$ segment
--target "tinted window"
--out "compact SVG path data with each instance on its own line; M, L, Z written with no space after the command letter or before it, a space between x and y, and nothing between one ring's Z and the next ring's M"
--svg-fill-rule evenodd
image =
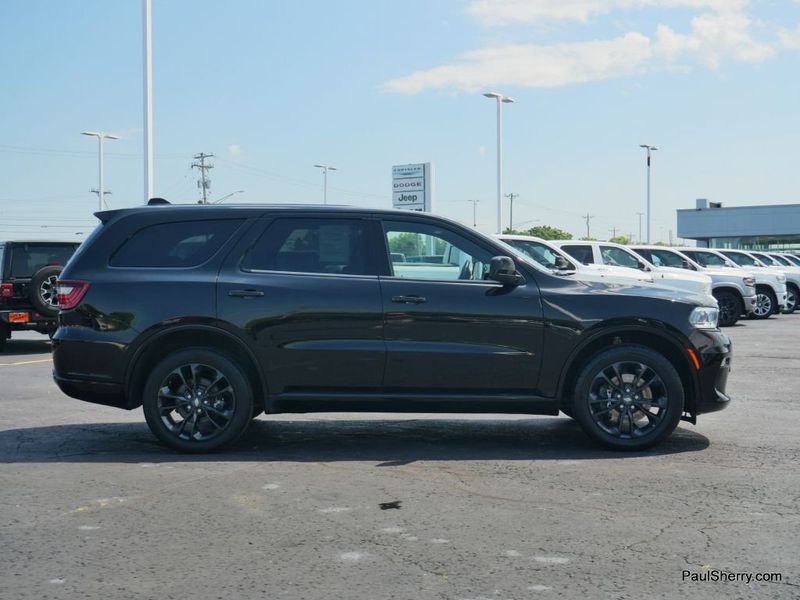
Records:
M724 258L712 253L699 251L687 251L689 250L683 252L704 267L715 266L728 266Z
M14 244L9 247L11 255L11 260L9 277L22 278L30 278L39 270L44 267L54 265L65 266L77 247L77 244Z
M782 256L778 255L772 255L771 253L770 257L780 265L783 266L794 266L789 260Z
M737 264L741 266L759 266L757 261L747 255L743 254L723 252L723 253Z
M659 267L664 266L662 267L688 268L688 265L685 263L683 258L677 254L666 250L651 250L649 259L654 265Z
M611 266L618 266L639 269L639 261L635 256L620 248L605 246L601 246L600 248L603 264Z
M164 223L143 228L132 235L111 257L109 265L117 267L142 267L181 268L198 266L208 260L231 236L236 229L242 224L243 220L204 220Z
M766 266L781 266L779 262L773 259L769 256L762 253L753 253L753 257L754 256L763 262Z
M560 255L552 249L542 243L529 240L524 240L508 239L502 241L516 249L542 266L549 269L556 269L555 258Z
M493 254L451 230L424 223L384 222L384 229L391 259L392 276L401 278L439 280L485 280L488 272L489 264ZM400 254L405 258L401 261L396 259Z
M594 262L592 250L592 247L587 245L567 245L560 248L583 264L593 264Z
M242 264L243 270L362 275L375 275L368 247L368 222L355 219L325 219L287 218L274 221L244 257Z

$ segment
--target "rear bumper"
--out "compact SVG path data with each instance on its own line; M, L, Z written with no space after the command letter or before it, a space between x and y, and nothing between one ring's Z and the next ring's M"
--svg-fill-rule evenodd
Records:
M732 347L730 339L720 331L696 331L692 338L701 367L696 371L697 377L697 385L694 414L696 415L719 411L727 407L731 400L726 390L727 382L731 367Z
M32 330L44 333L54 332L57 324L55 317L47 317L29 309L4 309L0 311L0 322L10 331L17 331Z
M55 382L62 391L70 397L89 402L119 408L131 409L126 404L125 397L122 386L116 383L71 377L60 376L55 370L53 376Z

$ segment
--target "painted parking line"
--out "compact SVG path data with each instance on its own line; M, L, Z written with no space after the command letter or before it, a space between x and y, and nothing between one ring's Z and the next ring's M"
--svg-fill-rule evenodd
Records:
M40 359L36 360L24 361L12 363L0 363L0 367L9 366L16 366L32 364L50 362L52 361L51 357L46 359Z

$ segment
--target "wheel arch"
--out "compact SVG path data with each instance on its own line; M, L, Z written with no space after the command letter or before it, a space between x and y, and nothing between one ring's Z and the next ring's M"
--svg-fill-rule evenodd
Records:
M716 292L727 292L735 294L742 301L744 297L742 291L742 290L731 284L727 283L721 283L720 285L713 287L712 291L712 295Z
M265 411L268 394L268 388L262 372L258 367L258 362L250 349L236 336L217 327L206 325L184 325L170 328L153 335L137 349L126 374L125 383L127 409L132 409L141 405L141 397L147 373L157 364L158 360L179 349L191 347L204 347L223 350L242 367L253 389L255 404L258 412Z
M560 408L571 398L580 372L592 357L609 348L618 345L636 345L645 347L660 353L668 359L678 373L685 390L684 419L694 423L696 402L698 396L697 377L687 350L688 339L682 344L680 338L666 330L629 324L609 326L595 332L574 350L566 362L560 377L557 396Z

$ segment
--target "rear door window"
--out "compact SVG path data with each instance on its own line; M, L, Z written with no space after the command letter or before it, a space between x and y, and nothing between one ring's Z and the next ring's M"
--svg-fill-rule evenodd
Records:
M19 243L10 246L10 266L8 277L18 278L29 278L42 268L48 266L64 266L75 251L77 244L35 244Z
M593 264L594 262L592 247L589 245L568 245L560 247L566 252L577 260L582 264Z
M217 220L202 220L165 223L149 226L139 230L124 242L111 257L109 264L114 267L185 268L201 265L214 255L244 221L240 219L221 219Z
M246 271L258 271L355 275L377 275L374 252L370 252L368 240L371 222L366 220L351 219L299 218L281 218L270 224L258 240L243 258L241 268Z

